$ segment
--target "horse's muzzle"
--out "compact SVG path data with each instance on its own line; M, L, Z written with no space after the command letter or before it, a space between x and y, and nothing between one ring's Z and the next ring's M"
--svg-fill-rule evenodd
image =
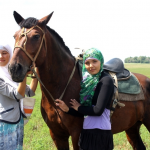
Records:
M28 69L25 67L23 67L20 63L16 63L14 64L9 64L8 66L8 70L11 76L13 81L18 82L22 82L26 74Z

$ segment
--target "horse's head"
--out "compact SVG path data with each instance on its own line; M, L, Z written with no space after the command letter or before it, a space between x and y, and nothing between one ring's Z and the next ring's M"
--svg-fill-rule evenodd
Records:
M9 65L9 71L13 80L16 82L22 82L26 74L29 70L31 65L36 64L36 66L40 66L44 61L44 59L46 56L47 49L46 40L46 25L50 19L53 13L53 12L49 15L39 20L32 18L24 19L21 15L14 11L14 18L21 28L20 30L16 32L14 36L15 40L15 42L14 53Z

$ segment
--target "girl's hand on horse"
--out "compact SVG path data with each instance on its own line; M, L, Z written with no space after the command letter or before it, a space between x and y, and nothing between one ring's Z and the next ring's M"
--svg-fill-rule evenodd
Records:
M33 72L31 70L27 72L26 76L30 74L32 75L32 73L34 77L35 76ZM37 67L34 68L34 69L38 76L39 76L39 71Z
M69 107L64 103L64 101L57 99L55 101L55 105L60 107L64 112L68 112L69 111Z
M28 71L26 74L26 76L33 73L31 72L33 71Z
M39 72L38 67L35 67L35 71L39 77Z
M78 107L82 105L75 100L76 99L71 99L70 105L71 103L72 106L71 107L77 111L78 111Z

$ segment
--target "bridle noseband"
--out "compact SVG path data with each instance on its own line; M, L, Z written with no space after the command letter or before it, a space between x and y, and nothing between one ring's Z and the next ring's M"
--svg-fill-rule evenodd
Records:
M32 27L26 31L26 28L23 27L22 30L21 35L20 35L18 40L15 45L14 49L15 51L15 48L19 48L24 51L26 55L30 58L32 62L32 66L35 67L35 62L38 56L42 46L44 40L45 44L45 48L47 52L46 42L45 33L42 29L41 29L42 28L37 25L36 25ZM27 38L27 34L32 30L35 28L36 28L36 27L40 29L42 32L43 34L39 49L38 50L35 56L34 55L34 59L27 51L26 48ZM26 39L23 45L23 47L18 45L19 42L24 35Z

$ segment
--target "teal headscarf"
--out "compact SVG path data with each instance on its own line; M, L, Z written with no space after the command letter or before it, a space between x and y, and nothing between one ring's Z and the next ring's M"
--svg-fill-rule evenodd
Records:
M92 99L95 92L95 87L96 89L97 84L99 81L100 75L101 77L101 72L103 71L103 67L104 59L102 54L98 49L92 48L87 50L86 50L83 56L83 63L82 74L83 80L81 82L80 100L81 105L86 106L91 106L92 104ZM85 60L89 58L94 58L100 61L101 63L100 70L97 74L93 75L90 74L85 67Z

